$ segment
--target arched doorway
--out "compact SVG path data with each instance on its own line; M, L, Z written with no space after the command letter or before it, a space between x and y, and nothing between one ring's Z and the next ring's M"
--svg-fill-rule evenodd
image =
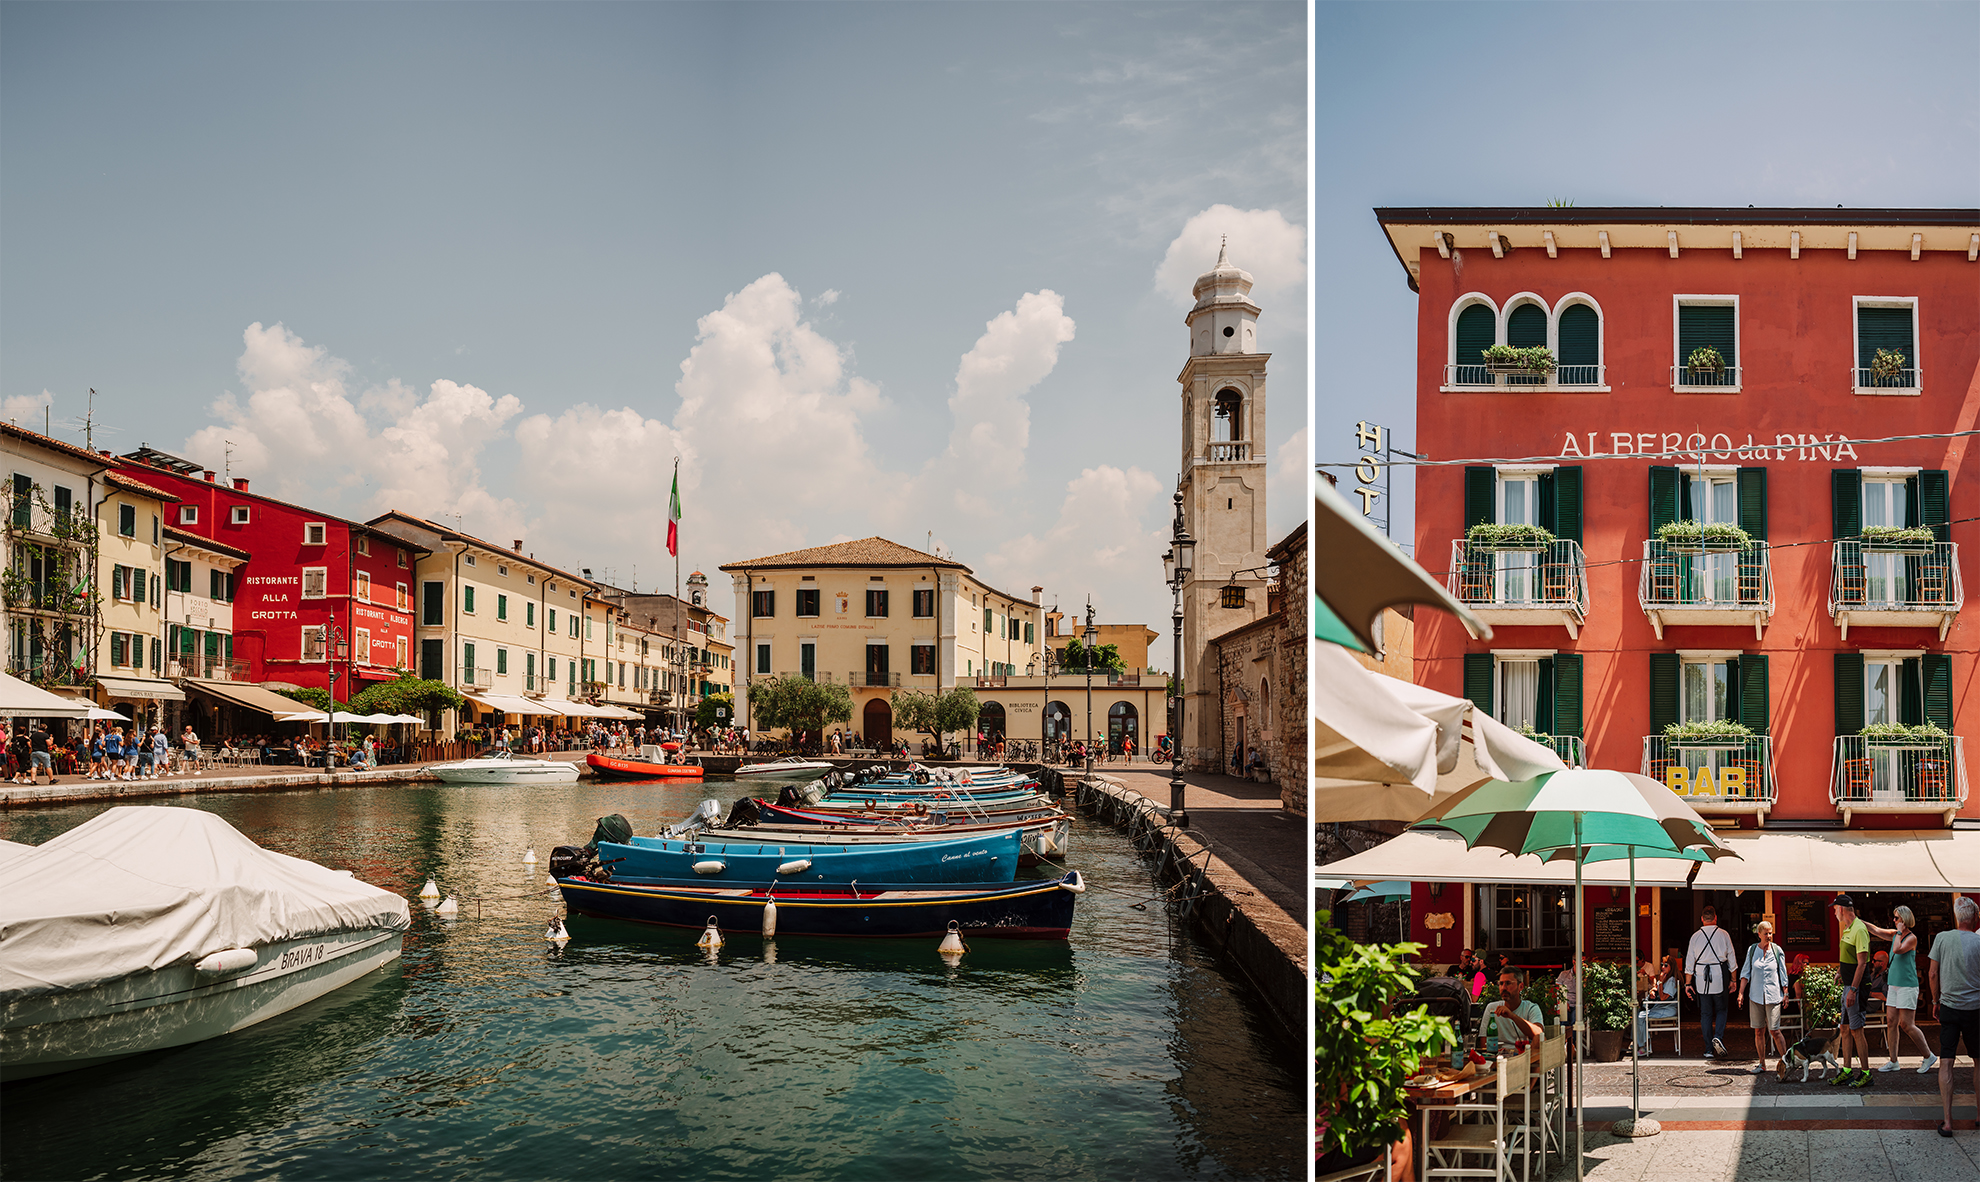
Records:
M1071 737L1071 712L1064 702L1055 700L1048 703L1046 710L1046 737L1048 741L1068 741Z
M885 697L876 697L866 703L863 713L863 733L867 743L878 746L891 745L893 738L891 705Z
M992 744L1004 735L1007 729L1007 719L1005 707L1001 703L987 700L980 705L977 725L978 729Z
M1108 711L1108 744L1110 752L1119 753L1123 752L1123 739L1134 738L1137 751L1142 748L1138 725L1138 710L1131 702L1121 701L1114 704Z

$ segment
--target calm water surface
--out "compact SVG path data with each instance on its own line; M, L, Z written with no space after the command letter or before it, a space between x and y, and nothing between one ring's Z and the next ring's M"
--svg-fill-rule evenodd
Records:
M730 802L739 789L718 778L705 785L588 784L486 789L399 784L191 799L269 848L318 861L409 897L430 877L463 903L459 918L446 921L416 905L402 961L292 1013L223 1039L6 1087L0 1095L0 1173L9 1178L641 1178L1282 1178L1304 1173L1304 1104L1297 1043L1158 906L1132 909L1155 892L1150 869L1113 830L1078 820L1070 864L1088 877L1069 944L982 940L952 969L932 942L733 937L715 955L695 948L696 933L574 917L568 948L554 951L540 935L561 901L520 859L586 840L598 815L621 811L644 833L682 817L705 795ZM101 804L0 812L0 837L37 844L98 814Z

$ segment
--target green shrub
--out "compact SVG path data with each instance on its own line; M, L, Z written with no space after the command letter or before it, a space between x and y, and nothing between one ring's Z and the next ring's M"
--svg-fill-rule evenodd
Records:
M1703 544L1732 547L1743 547L1752 543L1751 535L1741 527L1728 523L1701 523L1693 521L1674 521L1658 526L1657 538L1668 545Z
M1725 362L1722 354L1712 346L1697 346L1687 357L1687 368L1698 372L1711 373L1721 372L1725 367Z
M1493 345L1482 350L1482 355L1488 363L1496 365L1513 365L1535 373L1549 373L1557 367L1552 351L1542 346L1520 348L1506 345Z
M1629 1029L1631 1019L1629 970L1620 963L1608 961L1583 961L1583 987L1584 1009L1591 1030L1616 1031Z
M1555 535L1541 526L1528 524L1508 524L1483 523L1469 526L1466 533L1466 542L1476 545L1546 545L1555 541Z
M1842 986L1835 967L1811 964L1802 974L1804 1023L1808 1032L1837 1026L1841 1011Z
M1406 1113L1403 1084L1425 1058L1445 1054L1459 1041L1458 1031L1449 1020L1430 1016L1421 1004L1405 1014L1388 1012L1395 999L1415 993L1421 974L1404 959L1423 950L1421 944L1358 945L1330 925L1331 914L1321 910L1314 919L1316 1153L1337 1151L1353 1157L1395 1142L1404 1134Z
M1879 348L1876 352L1869 367L1873 376L1878 379L1888 379L1897 377L1903 370L1909 367L1909 360L1902 351Z

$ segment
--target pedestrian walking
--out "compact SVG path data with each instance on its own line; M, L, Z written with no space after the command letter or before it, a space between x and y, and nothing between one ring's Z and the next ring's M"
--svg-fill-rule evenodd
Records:
M1952 1137L1953 1067L1962 1039L1971 1061L1975 1094L1980 1094L1980 930L1980 904L1963 894L1954 900L1954 915L1957 929L1938 933L1929 952L1929 980L1940 1030L1938 1072L1944 1119L1938 1130L1942 1137Z
M1853 898L1845 893L1832 899L1832 909L1840 932L1839 979L1843 986L1842 1056L1843 1068L1832 1082L1850 1086L1866 1086L1870 1080L1868 1040L1864 1030L1865 979L1872 960L1870 931L1858 916ZM1853 1051L1860 1062L1860 1068L1849 1068Z
M1717 925L1715 908L1708 906L1702 911L1700 928L1692 936L1685 959L1688 980L1686 992L1697 999L1700 1010L1701 1034L1707 1045L1705 1058L1724 1058L1728 1054L1723 1042L1731 997L1732 966L1737 962L1737 953L1730 935Z
M1756 1075L1766 1072L1767 1040L1771 1033L1777 1055L1784 1058L1787 1052L1785 1037L1780 1028L1781 1006L1787 995L1787 962L1784 950L1773 942L1774 927L1771 922L1762 919L1757 930L1757 942L1749 948L1740 973L1739 1000L1747 1006L1758 1060L1753 1070Z
M1915 915L1909 907L1900 905L1893 909L1894 928L1886 929L1873 924L1866 924L1873 936L1890 941L1886 990L1888 1062L1877 1070L1892 1073L1900 1068L1899 1059L1907 1032L1918 1044L1925 1059L1917 1073L1926 1074L1936 1069L1937 1061L1926 1038L1914 1021L1920 991L1916 963L1918 940L1915 930Z

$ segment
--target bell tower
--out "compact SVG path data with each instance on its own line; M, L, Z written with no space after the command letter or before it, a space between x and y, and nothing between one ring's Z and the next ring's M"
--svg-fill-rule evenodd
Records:
M1271 544L1266 521L1266 372L1270 354L1257 351L1256 322L1261 309L1250 297L1254 277L1228 262L1226 241L1213 268L1199 276L1192 290L1196 301L1186 317L1190 338L1189 357L1180 374L1182 413L1181 476L1184 524L1196 542L1196 564L1182 590L1185 715L1182 738L1186 765L1211 771L1226 765L1230 752L1222 750L1220 677L1209 641L1266 614L1266 550ZM1242 605L1226 602L1225 591L1234 584L1244 592Z

